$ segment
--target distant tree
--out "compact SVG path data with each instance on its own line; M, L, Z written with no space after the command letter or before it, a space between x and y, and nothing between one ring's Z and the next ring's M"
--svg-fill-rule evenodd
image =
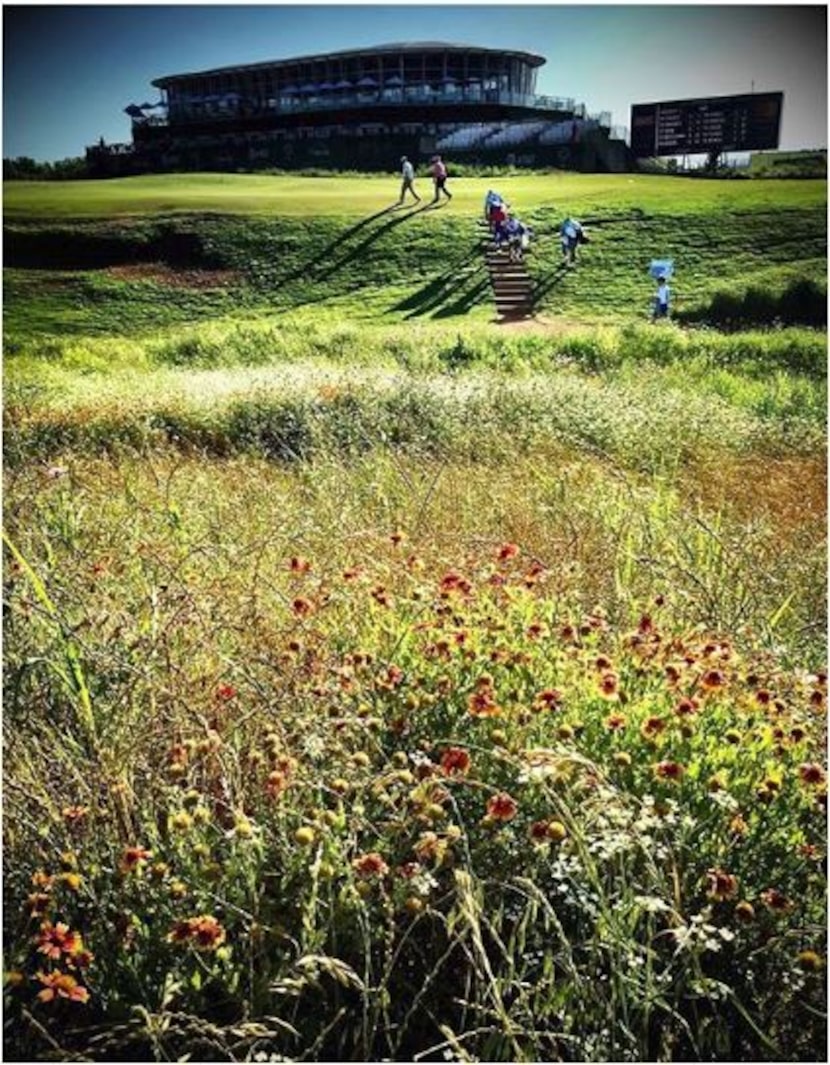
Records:
M47 162L39 163L27 156L3 160L3 180L66 180L82 178L89 175L85 159L78 157L69 158L51 163Z
M29 180L36 179L42 176L41 172L42 166L32 159L28 157L18 157L14 159L3 159L3 174L4 180Z

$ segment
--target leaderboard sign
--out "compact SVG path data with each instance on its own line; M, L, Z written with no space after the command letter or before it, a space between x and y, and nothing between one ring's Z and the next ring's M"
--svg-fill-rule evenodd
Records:
M769 149L778 147L783 93L774 92L633 105L631 115L631 148L635 157Z

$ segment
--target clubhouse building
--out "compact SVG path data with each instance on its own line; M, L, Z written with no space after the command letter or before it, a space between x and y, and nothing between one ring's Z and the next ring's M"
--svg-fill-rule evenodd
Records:
M90 173L102 175L172 171L316 168L391 171L404 153L417 163L437 152L474 165L558 166L584 170L626 170L628 158L622 132L611 130L609 114L588 115L584 106L571 99L537 95L535 77L545 58L525 52L433 42L397 44L160 77L151 82L161 93L156 103L130 104L125 110L132 118L132 144L98 144L86 149Z

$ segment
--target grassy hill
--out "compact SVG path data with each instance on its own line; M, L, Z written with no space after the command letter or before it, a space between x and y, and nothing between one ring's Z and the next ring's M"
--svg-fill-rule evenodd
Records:
M651 258L670 256L676 260L675 294L681 308L703 307L724 285L740 292L755 283L777 291L794 279L824 279L826 254L826 185L822 182L710 182L646 176L558 175L454 180L452 204L398 209L390 203L397 190L395 178L305 178L222 175L166 176L105 182L9 183L5 189L6 325L11 331L130 332L224 316L266 314L304 307L334 307L342 315L381 322L493 317L493 303L481 252L480 210L486 188L495 184L537 234L527 265L536 285L536 310L580 321L637 319L646 313L653 289L646 268ZM584 219L592 239L579 270L564 274L556 231L566 212ZM148 263L170 267L179 274L147 269Z

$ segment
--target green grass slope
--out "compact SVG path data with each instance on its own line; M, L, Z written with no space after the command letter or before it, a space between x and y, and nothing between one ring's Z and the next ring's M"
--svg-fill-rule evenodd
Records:
M234 175L169 175L104 182L6 184L6 328L13 333L131 333L211 319L331 308L342 316L387 322L493 319L492 294L482 255L481 205L487 186L496 185L537 233L528 268L534 282L535 310L582 322L643 317L653 292L646 268L651 258L669 256L676 260L675 297L680 308L703 307L724 286L740 294L753 284L779 291L794 280L823 281L826 268L826 183L819 181L713 182L629 175L556 175L454 180L451 204L395 207L396 179L343 177L305 178ZM566 212L583 218L590 228L591 241L578 271L563 272L557 230Z

